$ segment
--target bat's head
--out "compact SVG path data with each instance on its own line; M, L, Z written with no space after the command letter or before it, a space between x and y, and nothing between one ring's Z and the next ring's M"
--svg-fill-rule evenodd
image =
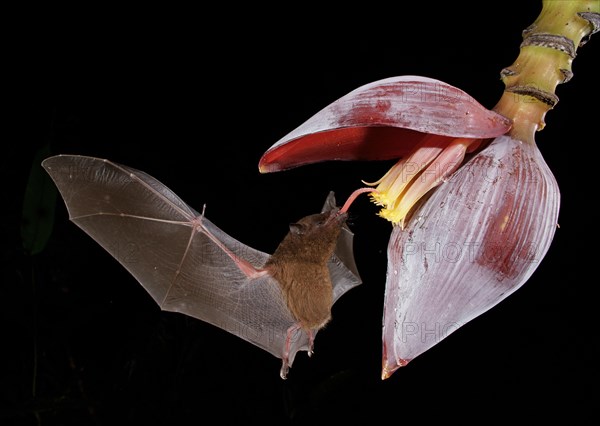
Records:
M290 232L288 238L291 240L298 241L298 244L319 245L327 247L324 251L330 251L329 256L333 252L339 234L348 217L348 210L354 201L360 194L364 193L377 192L372 188L361 188L354 191L340 209L335 204L335 199L332 192L328 197L325 204L324 209L321 213L309 215L290 225Z
M300 258L326 262L332 255L335 250L339 235L348 217L348 209L359 194L375 191L371 188L362 188L353 192L341 208L337 207L332 193L328 196L322 213L308 215L294 223L290 224L290 230L274 254L278 258L288 257L296 259Z
M326 212L306 216L294 223L290 224L290 231L282 243L285 251L293 255L294 258L309 258L315 261L318 259L324 259L323 262L329 259L335 249L336 243L342 227L345 223L348 216L346 212L340 213L339 208L335 208Z
M348 218L348 212L342 212L337 207L325 212L306 216L294 223L290 224L290 233L302 236L324 236L331 233L338 234L341 228Z

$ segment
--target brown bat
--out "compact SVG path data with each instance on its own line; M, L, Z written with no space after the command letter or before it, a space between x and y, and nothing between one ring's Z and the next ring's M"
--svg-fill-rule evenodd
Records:
M163 310L183 313L219 327L269 352L282 360L281 377L285 379L298 351L305 350L311 356L315 334L331 319L331 307L342 294L361 283L354 261L352 247L353 234L346 225L347 210L358 194L372 190L368 188L356 190L341 209L336 206L333 192L329 193L321 213L310 215L291 225L289 231L272 256L249 247L226 234L206 218L203 212L199 214L159 181L143 172L102 159L70 155L59 155L44 160L42 164L57 186L65 202L71 220L104 248L134 276Z

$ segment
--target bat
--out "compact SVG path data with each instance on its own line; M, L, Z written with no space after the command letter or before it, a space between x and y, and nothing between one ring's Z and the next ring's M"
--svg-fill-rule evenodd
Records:
M333 191L329 193L321 212L307 216L290 225L290 230L272 255L253 249L228 235L206 218L204 205L200 215L158 180L141 171L103 159L72 155L58 155L43 160L42 165L54 181L64 201L71 220L106 250L137 279L162 310L182 313L209 323L235 335L267 351L282 360L280 376L285 379L298 351L306 351L312 356L315 334L331 320L331 307L343 294L361 283L353 255L353 235L346 223L348 208L359 194L373 190L366 187L355 191L341 209L337 207Z

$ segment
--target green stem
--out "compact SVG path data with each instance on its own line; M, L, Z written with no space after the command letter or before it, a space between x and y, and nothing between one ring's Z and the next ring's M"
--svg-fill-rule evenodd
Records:
M513 120L513 126L509 134L516 139L535 144L535 132L543 129L545 125L544 118L546 113L556 105L558 98L555 93L557 85L568 81L572 76L571 65L578 47L584 44L594 32L599 31L600 21L600 0L544 0L541 13L534 23L523 31L523 41L520 48L520 54L512 65L502 70L501 77L505 85L505 91L493 110Z

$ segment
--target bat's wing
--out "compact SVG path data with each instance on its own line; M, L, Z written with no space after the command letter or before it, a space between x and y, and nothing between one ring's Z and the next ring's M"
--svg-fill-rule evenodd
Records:
M353 249L353 233L346 224L343 225L336 247L334 254L328 264L330 274L333 285L333 289L334 303L344 294L349 290L357 285L361 284L361 280L357 268L354 258ZM321 212L329 211L336 208L336 200L333 192L329 192Z
M209 232L234 255L246 260L257 269L261 268L269 258L268 254L255 250L235 240L187 205L163 184L143 172L104 160L90 157L61 155L46 159L42 165L55 182L66 204L70 219L102 246L136 278L163 310L180 312L210 323L242 338L282 359L287 330L296 323L284 302L278 283L267 273L251 280L237 265L206 233ZM308 337L301 330L291 341L288 364L291 365L298 350L308 350Z

